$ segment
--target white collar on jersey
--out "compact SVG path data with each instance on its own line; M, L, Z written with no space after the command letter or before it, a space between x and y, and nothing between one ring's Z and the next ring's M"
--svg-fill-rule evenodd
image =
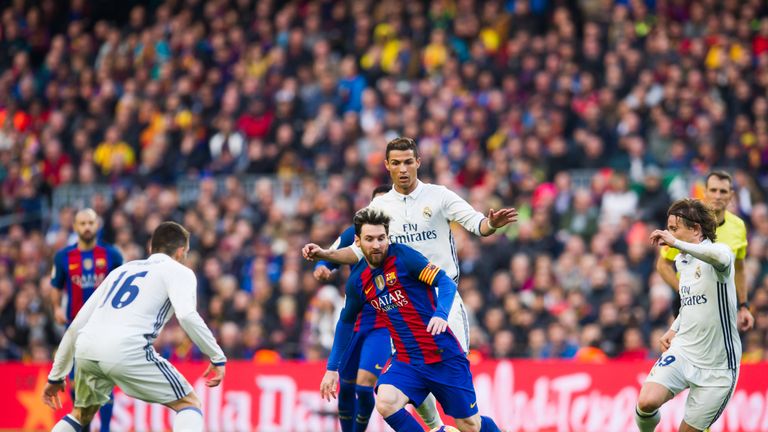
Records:
M399 193L393 186L392 190L395 195L400 198L406 198L417 199L421 193L425 188L424 183L417 179L417 186L410 194L406 195Z

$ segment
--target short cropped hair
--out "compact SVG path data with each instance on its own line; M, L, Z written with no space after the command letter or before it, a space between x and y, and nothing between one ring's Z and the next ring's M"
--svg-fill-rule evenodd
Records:
M708 173L705 179L705 184L708 184L709 179L712 177L716 177L721 180L727 180L729 183L731 189L733 189L733 179L730 173L722 170L715 170Z
M371 199L375 198L377 195L382 194L389 192L392 188L392 186L390 185L380 185L375 188L372 192L372 194Z
M712 210L700 200L689 198L676 200L669 208L667 213L668 217L673 215L678 217L682 220L684 225L689 228L693 228L698 224L701 228L704 238L712 241L716 241L716 233L717 223L716 218Z
M386 147L385 158L388 162L389 158L389 155L392 150L398 150L403 151L412 150L416 159L420 158L419 157L418 147L416 143L412 138L404 137L398 137L388 142Z
M169 221L161 223L154 231L150 242L152 253L164 253L171 256L179 247L186 247L189 241L189 232L181 225L175 222Z
M362 225L383 225L388 236L389 230L390 217L380 210L372 207L365 207L365 208L358 210L353 217L353 224L355 228L355 233L359 238L361 234Z

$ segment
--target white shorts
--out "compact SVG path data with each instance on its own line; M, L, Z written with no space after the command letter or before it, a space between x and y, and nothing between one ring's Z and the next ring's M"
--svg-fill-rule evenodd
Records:
M469 353L470 337L470 330L468 318L464 303L457 291L448 318L448 323L449 327L458 340L465 353Z
M164 404L178 400L192 392L192 388L188 381L165 359L152 349L143 351L139 356L117 363L113 363L77 358L76 363L74 384L76 407L100 406L108 402L113 388L118 385L125 394L131 397L148 402Z
M687 388L690 388L685 407L684 421L689 425L700 430L704 430L708 428L717 420L724 410L734 390L738 376L738 370L722 369L699 369L685 359L686 358L670 349L663 354L651 370L645 382L652 382L662 385L675 395Z

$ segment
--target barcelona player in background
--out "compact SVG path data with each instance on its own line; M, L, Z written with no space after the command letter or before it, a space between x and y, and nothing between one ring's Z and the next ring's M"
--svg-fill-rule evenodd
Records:
M58 251L55 256L51 277L51 283L54 288L51 292L51 302L54 312L54 317L57 323L69 325L82 307L95 290L112 270L123 264L123 258L120 252L113 246L101 243L97 239L98 230L100 226L98 216L93 209L87 208L79 211L75 217L73 228L78 238L77 243L68 246ZM112 401L100 408L101 431L108 432L112 413ZM67 294L63 302L63 294Z
M404 408L409 401L419 406L431 392L449 416L455 417L459 429L463 432L495 432L500 430L491 418L480 416L468 360L461 344L448 325L448 317L457 289L456 283L441 269L409 246L389 243L389 217L380 210L369 207L357 212L353 220L355 228L355 241L365 258L355 265L346 286L346 302L337 327L333 347L321 385L321 394L325 398L335 397L339 381L339 364L351 341L357 315L367 303L387 325L396 349L391 364L378 379L376 409L394 430L404 432L422 431L420 424ZM324 260L328 251L318 249L313 245L314 256Z

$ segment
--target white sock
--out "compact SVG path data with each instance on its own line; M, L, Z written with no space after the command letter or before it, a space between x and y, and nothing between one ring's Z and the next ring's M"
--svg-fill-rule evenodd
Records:
M51 432L81 432L82 428L80 422L74 418L71 414L68 414L57 423L54 426Z
M653 432L660 421L660 414L658 409L653 412L649 413L640 410L639 407L636 407L635 412L635 421L640 431L641 432Z
M201 432L203 429L203 417L202 413L198 408L188 407L177 412L174 422L173 429L174 432Z
M431 429L444 425L437 410L436 401L434 396L430 393L420 406L415 409L419 415L430 429Z

